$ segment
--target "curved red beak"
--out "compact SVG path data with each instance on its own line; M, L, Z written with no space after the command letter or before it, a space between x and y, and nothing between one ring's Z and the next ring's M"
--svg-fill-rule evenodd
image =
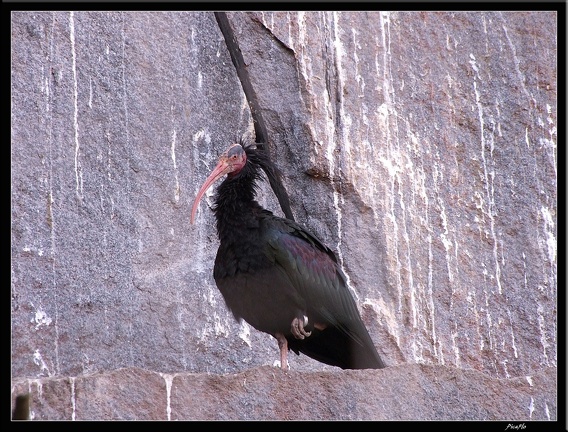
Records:
M211 186L214 183L220 178L232 170L231 164L229 162L227 158L223 156L220 159L217 165L205 181L198 192L195 199L192 207L190 223L193 224L195 219L195 215L197 211L198 206L201 199L205 193Z

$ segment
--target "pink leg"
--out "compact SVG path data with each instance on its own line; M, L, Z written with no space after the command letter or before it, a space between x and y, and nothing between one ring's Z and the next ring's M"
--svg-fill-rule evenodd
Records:
M276 333L275 338L277 339L280 351L280 357L281 369L285 371L288 370L287 360L288 344L286 339L284 335L280 333Z

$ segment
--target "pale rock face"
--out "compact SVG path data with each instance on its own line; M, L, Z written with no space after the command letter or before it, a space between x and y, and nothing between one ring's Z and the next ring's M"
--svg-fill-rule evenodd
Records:
M377 349L395 380L408 366L417 377L432 378L434 373L415 364L481 372L489 379L522 380L542 373L554 384L557 361L557 86L556 12L376 12L267 12L227 14L241 51L268 130L272 157L281 170L295 218L335 250ZM188 223L192 199L222 150L243 134L252 136L252 117L224 40L212 12L12 12L11 220L12 360L13 391L27 387L35 395L64 386L53 394L75 390L82 376L133 367L149 370L147 394L174 395L175 383L163 378L180 373L241 373L274 362L278 357L276 340L232 319L211 277L217 242L211 206L212 192L202 201L195 226ZM526 419L555 419L555 393L533 393L528 385ZM292 372L340 372L303 356L289 356ZM69 397L42 412L36 404L36 418L72 418ZM280 215L281 211L268 185L260 188L259 203ZM436 418L424 407L414 414L427 418ZM492 417L480 408L471 418ZM269 369L260 368L257 373L270 380Z

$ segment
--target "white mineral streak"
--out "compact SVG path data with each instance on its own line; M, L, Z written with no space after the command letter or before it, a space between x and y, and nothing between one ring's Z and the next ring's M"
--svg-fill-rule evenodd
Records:
M540 209L544 225L543 228L545 235L545 243L544 250L546 251L548 260L551 266L554 266L556 262L556 255L557 243L554 229L555 225L555 222L552 216L550 209L543 206Z
M525 79L520 69L520 61L517 55L517 51L515 46L508 34L508 28L503 23L502 27L506 38L512 53L513 58L516 72L524 94L531 100L533 99L532 95L528 91L525 84ZM504 23L505 21L501 12L501 14Z
M250 337L250 327L243 319L240 324L240 327L238 335L248 346L252 348L252 345Z
M178 169L176 159L176 146L177 132L174 127L172 131L171 150L171 156L173 164L174 174L175 185L174 192L174 198L176 203L180 202L179 201L180 193L180 188L178 176ZM171 107L172 115L172 124L173 122L173 106Z
M343 63L345 52L341 38L341 32L339 24L340 16L339 12L333 12L332 18L333 24L333 31L332 31L335 65L337 76L337 84L339 96L337 100L328 94L329 98L329 102L333 101L337 103L335 111L331 102L328 106L331 117L329 117L328 125L329 131L326 158L329 164L330 180L333 191L333 201L337 219L338 241L335 249L337 253L339 263L346 277L346 283L356 300L360 300L357 291L352 287L349 273L344 269L344 260L342 248L343 230L343 214L342 210L344 202L344 196L341 192L342 173L341 162L336 166L337 153L343 152L350 157L349 134L350 118L347 114L344 107L343 98L345 83L345 76L346 72ZM337 115L339 119L339 128L337 126ZM339 148L343 144L343 151Z
M396 276L394 281L398 295L397 315L399 324L409 320L414 330L409 334L413 341L408 341L414 361L421 362L426 361L426 356L436 358L439 362L444 363L441 341L437 338L435 311L433 296L433 263L431 225L427 211L422 214L416 212L417 208L430 207L424 167L413 162L413 155L419 155L424 147L429 145L426 141L420 142L419 138L412 130L411 120L400 116L397 110L395 87L397 77L393 75L391 48L391 14L387 12L380 12L379 17L380 36L376 38L376 48L375 67L377 80L376 89L383 102L377 108L373 122L379 129L379 134L384 136L383 146L374 145L374 156L365 158L371 165L376 159L382 164L383 172L379 171L373 166L368 166L364 174L377 173L378 178L370 179L372 183L387 186L385 191L372 190L375 196L370 199L370 204L374 209L381 208L378 197L384 196L386 242L387 248L384 255L391 257L389 273ZM427 279L415 279L415 263L412 258L415 245L411 245L411 238L415 237L415 229L425 230L428 250L428 266ZM399 119L407 129L406 136L400 135ZM446 237L446 247L452 242ZM404 89L404 83L400 83L400 89ZM369 183L368 177L362 181ZM450 258L447 263L449 269Z
M89 77L89 94L88 105L91 110L92 108L93 93L92 82L92 77Z
M50 229L51 267L52 293L54 312L54 322L55 336L54 340L55 356L55 374L59 374L60 369L59 354L59 328L58 321L59 315L58 310L59 306L56 267L57 260L55 258L57 254L56 245L56 219L54 191L53 182L54 182L53 163L53 115L50 106L52 102L51 97L50 84L51 80L45 75L46 102L45 104L48 121L48 131L47 129L48 143L49 175L48 178L49 185L48 208L48 218ZM56 20L54 14L52 20L51 32L49 38L49 53L48 58L51 63L54 55L54 36Z
M35 329L38 330L42 325L48 326L51 324L52 320L42 308L41 304L36 311L34 316L31 320L32 323L35 323Z
M539 143L547 149L548 149L551 160L554 168L555 176L555 181L557 176L556 150L556 143L555 138L557 134L557 130L555 125L555 121L552 115L552 107L546 103L547 116L546 120L548 125L548 138L543 138L539 139Z
M495 171L495 164L493 159L495 126L491 118L486 121L484 109L481 98L480 84L482 80L480 76L480 69L474 54L470 54L470 65L474 71L473 78L473 89L479 122L480 146L481 159L483 171L484 192L474 191L478 201L477 207L481 210L483 219L478 221L480 234L482 230L485 237L490 237L493 249L493 271L488 270L487 266L491 264L482 261L481 265L484 278L483 289L483 305L481 311L485 313L485 324L477 320L479 333L481 338L480 351L487 349L493 350L496 346L496 336L499 332L493 327L499 325L499 321L495 322L491 314L493 298L496 294L503 295L501 280L501 262L498 251L499 241L497 237L495 216L496 216L494 191ZM481 327L485 329L486 335L481 336ZM484 229L489 221L489 233ZM485 348L485 340L489 341L489 347ZM497 293L493 290L497 287Z
M216 286L207 282L204 290L202 291L203 301L209 304L212 310L212 313L207 315L206 320L208 321L201 328L199 335L200 341L205 341L211 337L228 336L230 332L229 330L231 326L227 314L223 312L225 308L225 305L223 301L218 301L220 294Z
M210 133L205 129L200 129L193 134L192 141L193 156L192 166L196 167L201 165L205 166L206 170L212 170L213 166L208 162L216 159L215 155L212 152L210 144L211 144L212 140ZM202 234L205 236L205 231L202 233L200 227L205 227L204 221L207 215L203 210L207 204L210 208L213 204L211 200L215 192L215 188L211 187L206 193L200 204L196 214L196 218L195 223L200 231L200 238ZM201 185L197 181L192 196L194 199ZM201 262L199 259L195 261ZM205 178L202 179L204 182Z
M74 421L76 420L76 402L75 381L75 377L70 377L71 393L71 401L72 411L71 420Z
M76 58L75 39L74 16L74 12L71 10L69 17L69 23L70 39L72 55L72 63L73 85L74 93L73 91L74 114L74 136L75 146L74 163L76 182L76 192L78 197L82 199L83 197L83 175L81 165L79 158L79 152L80 148L79 137L78 110L78 90L77 75Z
M160 374L164 379L166 386L166 410L167 420L171 422L171 391L173 380L175 376L175 374L160 373Z
M470 53L470 64L475 72L473 84L476 104L478 112L480 134L481 156L483 167L485 191L485 196L487 200L487 209L482 209L489 219L491 236L493 245L494 265L494 277L497 285L498 293L502 295L501 276L501 268L498 257L498 241L495 229L495 211L494 186L495 174L493 158L495 128L489 121L488 128L492 126L492 130L488 134L488 142L485 137L485 130L486 126L484 116L484 111L481 99L481 94L478 86L478 82L482 81L479 75L479 69L477 65L475 56ZM490 150L488 163L486 153L486 146L489 145Z
M32 398L33 393L32 384L34 384L36 388L37 396L37 400L40 401L43 399L43 388L41 380L37 379L28 379L28 393L30 394L30 398ZM34 403L31 403L30 406L29 420L34 420L36 415L36 413L34 410Z
M28 382L28 391L31 395L32 391L32 384L35 384L37 391L38 398L40 401L43 397L43 388L42 383L40 379L29 379Z
M38 348L34 351L33 358L33 362L40 367L40 370L39 374L41 375L45 372L47 376L51 376L53 375L52 371L51 373L47 364L44 360Z
M548 403L545 402L545 411L547 418L547 420L551 421L549 408L548 406Z
M395 207L396 203L396 185L400 186L401 156L393 147L393 131L390 126L390 118L396 116L396 110L390 94L394 91L391 81L390 58L390 16L388 12L381 12L379 16L380 40L376 38L376 49L375 66L377 81L376 89L379 96L385 101L376 108L375 115L375 121L380 131L380 135L384 135L384 144L379 149L377 157L387 175L379 184L385 184L387 188L384 193L385 201L385 224L387 235L385 239L387 247L384 255L394 257L394 268L389 269L390 273L394 275L398 301L397 307L398 323L403 315L403 301L404 295L402 275L402 264L399 257L399 230ZM413 326L416 326L416 317L413 312ZM366 172L373 172L372 167L366 167ZM374 205L375 197L370 200ZM382 59L379 58L379 53L382 53ZM415 359L418 353L413 352ZM411 345L416 348L416 343ZM386 153L382 150L386 147ZM401 329L397 329L398 334Z

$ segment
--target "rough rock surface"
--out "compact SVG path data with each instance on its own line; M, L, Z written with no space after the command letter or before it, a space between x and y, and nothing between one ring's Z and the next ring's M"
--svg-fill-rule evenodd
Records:
M180 389L192 385L206 386L203 418L238 415L216 410L217 393L232 385L231 399L244 407L238 418L309 418L307 410L274 411L278 398L264 401L272 386L290 389L295 376L311 395L320 387L330 397L347 381L355 408L321 402L313 418L508 418L500 399L515 391L519 419L556 419L557 316L557 136L557 13L552 12L265 12L228 14L269 130L272 156L283 172L295 217L336 251L378 351L391 368L382 371L342 372L302 356L290 356L292 372L283 376L266 367L278 357L275 340L233 320L215 286L211 273L217 242L209 200L202 202L195 226L189 226L189 212L196 191L229 141L252 131L250 111L213 12L12 12L11 290L12 294L12 393L41 382L41 398L31 400L37 418L72 418L69 392L75 389L75 418L165 418L167 373L172 375L171 418L197 418L199 414ZM493 401L458 384L477 382L492 389ZM110 397L136 401L141 410L113 408ZM268 187L264 186L259 201L268 208L280 213ZM368 394L386 394L391 400L364 401ZM420 391L415 393L403 387L411 379ZM250 392L238 391L239 380L246 380ZM426 396L442 402L442 407L421 400ZM463 394L469 407L455 406ZM144 408L162 399L163 405Z
M277 368L265 366L227 375L195 373L162 374L135 368L123 369L71 378L46 378L20 381L14 385L17 391L29 391L32 396L31 412L34 420L96 420L101 419L124 420L474 420L527 421L556 419L556 368L546 368L531 376L506 379L496 379L477 371L445 366L412 364L396 366L380 370L365 370L305 372L284 372Z

